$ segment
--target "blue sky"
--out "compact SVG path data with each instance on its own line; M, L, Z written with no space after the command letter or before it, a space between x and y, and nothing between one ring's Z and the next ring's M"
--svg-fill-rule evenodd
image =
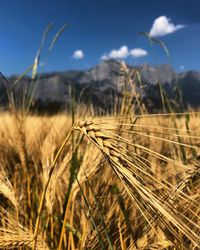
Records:
M167 46L171 55L170 62L176 71L187 70L200 70L200 1L196 0L170 0L166 1L156 0L139 0L137 1L131 0L35 0L0 0L0 70L4 75L20 74L33 63L36 52L39 46L44 29L51 22L55 23L47 39L41 60L44 65L43 71L61 71L71 69L82 69L89 68L99 63L103 57L103 59L113 58L122 59L133 65L145 63L158 64L169 62L166 56L160 46L151 46L146 38L138 34L141 31L150 32L151 35L162 40ZM64 23L68 23L68 28L62 35L57 42L52 52L48 54L48 47L53 37L58 30Z

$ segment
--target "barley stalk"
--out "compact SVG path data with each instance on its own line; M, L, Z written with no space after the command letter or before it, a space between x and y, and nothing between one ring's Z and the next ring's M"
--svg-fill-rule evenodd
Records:
M119 177L124 185L125 188L130 196L137 205L139 207L144 209L144 205L141 206L141 204L145 203L154 214L161 218L161 220L171 231L178 240L181 239L172 226L172 225L176 227L184 234L195 244L199 246L200 240L194 229L193 231L183 220L188 220L183 214L178 213L172 204L166 200L164 202L161 194L161 197L151 191L150 187L144 186L145 182L145 176L138 175L138 171L134 171L135 165L132 164L127 155L123 154L120 149L117 143L114 141L117 139L104 133L104 131L96 124L92 121L81 121L74 124L73 129L82 131L88 138L96 144L96 145L103 153L112 167Z

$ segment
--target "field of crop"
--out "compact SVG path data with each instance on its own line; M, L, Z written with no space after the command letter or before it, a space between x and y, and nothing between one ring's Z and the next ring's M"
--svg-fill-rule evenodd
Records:
M55 115L41 115L38 110L33 111L31 108L34 101L34 92L40 79L37 73L40 52L35 63L27 70L33 69L32 82L28 90L17 88L23 75L18 78L12 85L1 75L7 87L8 97L8 105L0 115L0 249L30 249L34 250L51 249L65 250L126 249L140 250L155 249L200 249L200 167L200 112L188 108L184 113L177 113L177 110L183 110L181 95L179 102L174 106L168 98L162 86L158 83L162 110L158 110L157 114L150 114L143 101L142 87L139 72L130 72L125 63L121 62L121 72L123 85L121 95L113 99L113 111L98 112L91 103L85 106L77 102L74 86L70 87L70 109L64 113L59 113ZM133 74L138 77L132 78Z
M199 191L200 183L199 161L200 153L200 113L191 111L190 113L176 114L150 114L121 116L87 117L75 116L73 125L70 115L60 114L52 116L38 116L28 115L24 118L14 113L2 112L0 116L0 163L1 168L0 177L0 213L1 217L0 232L0 249L7 249L141 249L200 249L200 195Z
M11 4L1 0L1 15L0 120L0 249L30 250L200 250L200 109L199 94L200 86L199 59L197 54L199 37L199 20L198 5L191 1L173 1L173 10L170 2L126 1L126 5L118 1L15 1ZM40 40L38 33L46 22L53 20L44 29ZM164 40L159 39L178 31L181 32ZM67 17L68 21L57 29ZM61 47L56 51L57 43ZM69 29L69 34L63 35ZM38 44L37 52L33 54ZM20 73L26 64L24 72ZM165 42L169 43L169 50Z

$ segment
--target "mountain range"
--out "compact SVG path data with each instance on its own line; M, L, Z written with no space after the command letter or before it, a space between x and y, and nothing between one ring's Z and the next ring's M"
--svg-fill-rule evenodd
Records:
M81 71L74 70L63 72L44 73L40 75L35 89L34 100L36 107L41 110L50 110L53 112L62 109L68 108L70 104L70 90L75 90L76 101L82 103L87 103L92 102L95 107L99 107L103 110L112 109L114 99L122 97L122 90L124 86L124 80L122 75L120 62L110 59L102 62L89 70ZM170 65L166 64L155 66L147 64L144 64L138 67L127 65L127 70L135 72L139 72L140 83L144 89L141 94L141 89L136 85L136 90L141 95L144 102L151 110L161 109L161 99L158 86L161 87L169 99L173 102L177 102L177 92L181 97L181 101L185 108L189 106L196 108L200 106L200 72L188 71L180 73L176 73ZM24 77L18 84L14 91L16 96L21 92L25 92L31 84L31 77ZM2 78L0 81L0 95L5 97L5 83ZM11 86L16 79L16 76L12 76L7 79ZM3 98L1 104L5 105L7 99Z

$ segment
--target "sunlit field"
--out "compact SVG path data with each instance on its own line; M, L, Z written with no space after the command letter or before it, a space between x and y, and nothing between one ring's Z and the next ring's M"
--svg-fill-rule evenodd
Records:
M157 250L167 249L196 250L200 248L200 111L184 104L179 85L176 86L177 96L171 101L160 81L154 85L158 92L156 96L159 107L154 106L151 111L144 101L147 84L143 85L139 68L129 68L124 61L120 62L119 77L121 81L118 94L112 96L112 100L107 99L103 100L108 106L101 109L90 100L91 94L86 93L93 90L93 81L90 91L86 85L78 94L75 84L68 83L66 88L68 92L67 108L53 115L50 109L42 112L37 107L37 101L34 96L41 79L45 80L45 74L41 76L39 72L41 54L47 34L52 27L51 23L45 30L33 64L19 77L10 82L1 74L6 92L0 115L0 249L24 249L41 250L45 249L60 250ZM152 44L158 44L169 58L169 51L162 41L152 37L146 32L141 32ZM50 52L68 25L63 25L53 38L49 48ZM23 77L29 74L29 81L27 85L20 85ZM81 102L84 97L87 102Z
M1 172L0 178L1 210L0 245L1 249L9 249L13 248L26 249L30 248L37 249L199 249L200 245L199 241L200 225L199 215L200 199L199 191L200 121L200 114L196 112L180 114L150 114L121 116L85 117L75 117L74 125L70 115L62 114L51 116L37 116L29 115L22 119L15 119L22 117L12 113L2 112L0 116L0 150Z

